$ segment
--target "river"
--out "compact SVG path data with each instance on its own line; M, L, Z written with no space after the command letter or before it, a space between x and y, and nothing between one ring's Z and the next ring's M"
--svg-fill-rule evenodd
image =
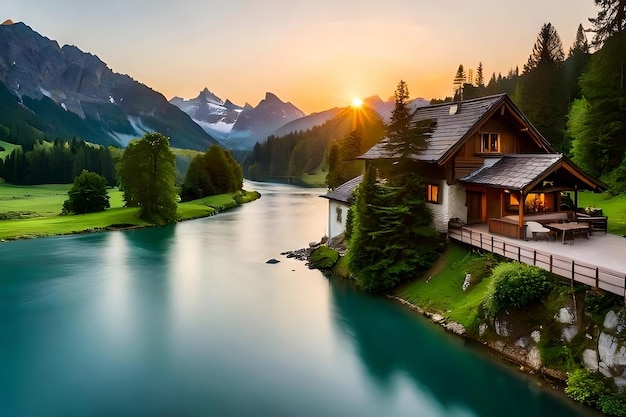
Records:
M0 244L0 417L87 416L359 416L581 416L587 413L540 383L491 358L409 310L384 299L357 293L347 283L329 281L318 271L308 270L303 263L280 256L280 252L300 248L325 234L327 201L317 196L324 190L273 184L247 183L247 187L262 192L262 199L216 216L159 228L26 240ZM264 263L272 257L282 261L274 265Z

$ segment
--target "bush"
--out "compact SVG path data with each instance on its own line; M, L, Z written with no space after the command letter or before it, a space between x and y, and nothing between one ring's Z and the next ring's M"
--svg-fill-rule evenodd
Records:
M616 393L614 394L606 395L600 398L598 402L599 407L602 412L607 415L612 416L622 417L626 417L626 394L620 394Z
M312 268L321 269L328 269L333 267L337 262L339 258L339 254L332 249L326 246L320 246L311 253L310 261Z
M84 170L74 180L74 184L68 192L69 199L64 202L62 211L65 215L71 213L80 214L89 213L102 211L110 207L109 197L107 192L106 179L98 174Z
M613 170L611 173L606 176L605 180L609 188L609 192L613 195L617 195L626 193L626 166L622 165Z
M574 370L569 374L565 391L568 396L573 399L584 404L594 406L600 398L607 395L610 391L600 375L596 373L592 373L585 368Z
M492 278L488 288L485 309L488 315L492 317L501 310L509 308L522 308L538 300L551 289L551 283L546 273L543 269L514 262L498 264L493 270Z

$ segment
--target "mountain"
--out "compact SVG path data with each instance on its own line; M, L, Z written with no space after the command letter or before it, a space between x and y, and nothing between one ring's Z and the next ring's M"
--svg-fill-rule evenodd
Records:
M221 141L226 140L236 121L243 109L243 107L236 105L229 100L224 101L206 88L201 91L197 97L187 100L180 97L175 97L170 100L170 103L176 106L186 113L210 135Z
M304 131L311 129L315 126L319 126L323 124L327 121L335 117L346 109L338 108L335 108L324 111L310 114L310 115L299 118L284 125L272 133L273 136L283 136L293 132Z
M255 107L246 104L234 125L227 139L221 143L232 149L251 149L258 142L265 142L268 136L275 132L280 127L294 120L304 117L306 115L290 102L284 102L275 95L268 92L263 100Z
M163 95L123 74L114 73L105 63L96 56L69 45L59 46L57 42L41 35L23 23L7 21L0 26L0 107L10 109L10 114L0 112L0 124L9 129L8 137L19 136L17 130L26 129L35 136L42 135L49 139L77 136L85 140L106 145L125 146L130 140L150 131L157 131L171 138L172 146L191 149L204 150L217 142L185 113L167 101Z

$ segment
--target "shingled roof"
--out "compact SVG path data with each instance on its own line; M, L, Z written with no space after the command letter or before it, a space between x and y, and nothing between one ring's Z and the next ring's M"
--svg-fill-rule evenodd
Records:
M534 136L546 150L553 151L551 145L541 135L505 94L500 94L461 102L447 103L417 108L413 115L413 122L416 123L427 120L431 120L432 132L429 137L427 149L418 154L412 156L412 159L419 161L440 163L458 146L470 135L491 115L504 104L516 114L519 120L531 130ZM388 148L388 138L385 138L357 159L394 159L399 156Z
M499 158L491 158L485 159L485 163L482 167L463 177L459 181L466 184L478 185L526 192L532 189L551 174L560 169L564 169L566 173L560 173L561 180L566 182L573 181L579 188L597 191L602 191L606 189L606 185L599 181L592 178L561 154L515 154L513 155L504 155ZM566 174L571 180L565 179Z
M339 202L350 203L351 201L352 195L354 191L359 185L364 177L361 175L350 180L324 195L320 196L330 200L341 201Z

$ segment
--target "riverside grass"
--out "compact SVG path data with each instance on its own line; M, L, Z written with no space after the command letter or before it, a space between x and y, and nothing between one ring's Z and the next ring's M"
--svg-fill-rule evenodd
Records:
M5 240L72 234L103 229L113 225L144 227L154 225L139 218L139 208L124 208L123 193L116 188L109 190L111 208L102 212L77 215L63 216L59 215L71 184L58 185L18 186L7 184L0 184L0 217L6 220L0 220L0 239ZM239 204L255 200L261 196L255 192L235 193L217 195L178 204L178 221L209 216L226 209L238 206Z

